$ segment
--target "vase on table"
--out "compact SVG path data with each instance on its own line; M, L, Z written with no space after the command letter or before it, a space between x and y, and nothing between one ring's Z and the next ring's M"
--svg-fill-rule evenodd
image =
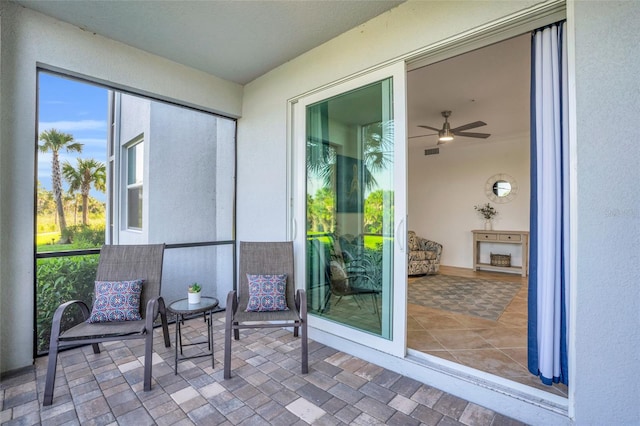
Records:
M493 229L492 220L490 219L486 219L484 225L484 229L487 230L491 230Z
M199 304L201 301L201 292L188 292L188 303L191 304Z

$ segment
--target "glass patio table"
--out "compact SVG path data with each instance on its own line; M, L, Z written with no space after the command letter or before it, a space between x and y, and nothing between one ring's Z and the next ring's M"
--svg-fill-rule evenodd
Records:
M199 304L189 304L187 298L178 300L171 303L168 307L168 311L176 315L175 348L175 373L177 376L178 362L182 360L191 359L208 356L211 356L212 364L212 369L214 366L214 352L213 343L212 314L214 309L218 306L219 302L217 298L202 296ZM184 323L185 318L190 318L199 314L203 314L204 320L207 324L207 341L198 342L183 344L182 341L181 327ZM199 345L207 343L209 353L190 356L183 356L183 346ZM178 354L178 347L180 351L180 358Z

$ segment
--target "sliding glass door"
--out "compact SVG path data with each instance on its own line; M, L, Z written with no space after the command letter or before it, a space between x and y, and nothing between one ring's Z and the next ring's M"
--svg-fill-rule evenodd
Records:
M404 317L406 302L406 262L404 253L405 235L404 222L406 206L406 155L404 132L404 64L397 64L301 99L295 109L299 182L305 182L298 190L298 223L304 223L304 233L298 236L298 242L305 252L304 274L311 325L378 348L387 347L387 352L404 353Z

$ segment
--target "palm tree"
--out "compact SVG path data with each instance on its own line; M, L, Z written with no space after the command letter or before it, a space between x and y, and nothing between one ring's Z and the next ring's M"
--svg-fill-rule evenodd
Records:
M39 150L44 153L48 152L52 152L52 180L54 197L56 202L61 234L61 243L68 243L69 239L66 231L67 229L63 205L62 194L62 186L59 155L59 151L64 149L67 152L82 152L83 143L73 143L74 139L71 134L60 132L54 128L40 133L39 139L42 143L39 146Z
M363 173L364 187L369 190L375 190L378 185L373 174L387 169L393 162L394 130L394 123L392 119L363 126L361 146L362 150ZM327 141L310 138L307 142L306 161L308 174L319 177L326 187L330 187L335 176L336 158L336 148Z
M63 175L65 179L70 185L70 192L80 191L82 198L83 217L82 215L83 225L87 225L87 216L89 200L89 195L91 184L97 191L105 192L106 188L106 169L103 163L94 159L89 159L85 160L77 157L77 166L75 169L68 161L63 164Z

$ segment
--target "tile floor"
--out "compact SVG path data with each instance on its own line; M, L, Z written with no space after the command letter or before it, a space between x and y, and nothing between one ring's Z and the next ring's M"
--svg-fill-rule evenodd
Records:
M299 341L285 330L242 330L240 342L234 342L232 365L233 377L229 380L222 380L222 364L224 325L224 313L214 314L215 369L207 357L179 364L179 375L174 375L173 366L174 348L165 348L161 342L160 330L156 329L152 392L142 392L142 358L144 347L143 341L116 342L104 345L101 354L93 355L91 347L77 348L60 354L53 406L41 407L47 357L38 358L34 367L2 379L0 386L0 423L10 425L192 425L304 425L377 425L520 425L517 421L434 388L310 340L309 375L299 375ZM206 335L206 327L201 318L187 320L183 335L184 339L194 341ZM188 348L195 354L201 350L198 345ZM174 325L169 325L172 341Z
M490 373L562 396L567 396L567 387L563 384L550 386L543 385L539 379L529 373L527 369L527 279L515 274L497 273L442 266L440 270L441 274L491 279L521 283L522 287L497 321L493 321L472 316L460 314L408 303L408 347L429 354Z

